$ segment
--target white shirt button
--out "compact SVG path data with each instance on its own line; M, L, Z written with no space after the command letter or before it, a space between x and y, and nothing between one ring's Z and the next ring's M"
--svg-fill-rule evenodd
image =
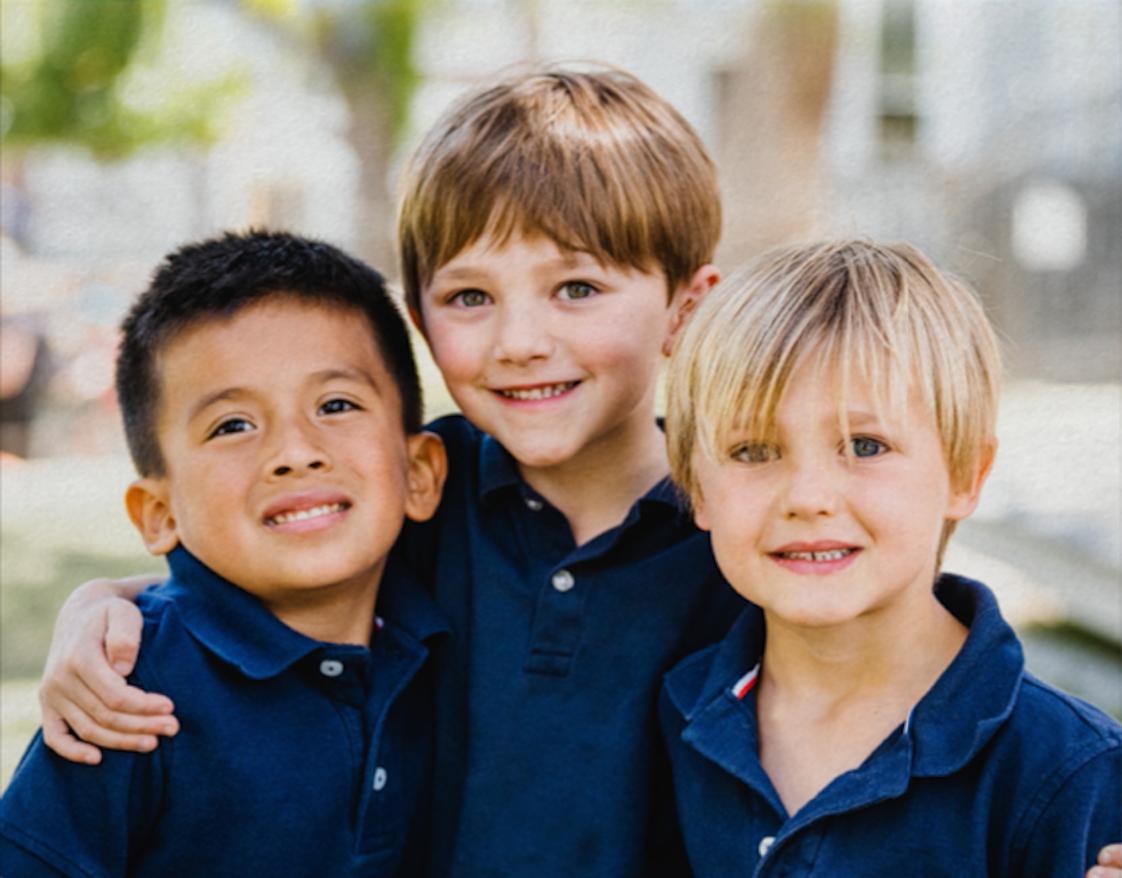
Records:
M327 677L337 677L343 673L344 667L343 663L337 660L327 659L321 662L319 667L321 674Z
M543 501L535 497L527 497L524 502L528 508L533 511L540 511L544 506Z
M553 574L551 581L552 585L556 591L564 593L572 589L575 583L573 575L567 569L562 569Z
M772 836L765 836L760 841L758 845L758 853L761 858L765 856L773 844L776 839Z
M374 773L372 786L374 791L381 791L386 785L388 777L386 770L382 767L377 767Z

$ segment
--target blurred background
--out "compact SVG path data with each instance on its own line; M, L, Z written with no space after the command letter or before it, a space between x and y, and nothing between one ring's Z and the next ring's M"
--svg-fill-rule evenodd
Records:
M1030 670L1122 717L1122 77L1120 8L1116 0L321 0L5 0L0 4L3 76L0 98L0 450L0 784L6 781L38 719L33 695L56 610L73 586L94 576L161 570L132 533L119 498L131 476L111 387L117 323L163 253L193 238L251 225L294 229L355 251L392 276L393 189L404 155L453 98L510 64L556 60L606 61L630 69L675 104L699 131L721 168L726 224L717 262L726 273L764 247L827 233L912 241L979 289L1005 340L1010 373L999 425L999 459L977 515L958 530L945 566L989 581L1025 639ZM453 408L428 358L423 361L431 417Z

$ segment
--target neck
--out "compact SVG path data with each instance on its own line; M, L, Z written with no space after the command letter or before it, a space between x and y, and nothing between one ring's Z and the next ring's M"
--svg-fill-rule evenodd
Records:
M927 692L958 653L968 631L927 591L915 606L887 607L847 624L824 629L809 629L789 626L767 614L767 638L762 663L763 691L784 700L796 700L808 706L817 703L823 711L831 711L847 704L855 706L875 702L895 713L905 713Z
M374 613L381 574L380 568L372 577L366 576L362 580L324 586L280 601L267 602L268 609L287 626L311 639L331 643L369 646L374 622Z
M577 455L559 464L542 468L519 466L523 478L566 517L578 546L621 522L633 504L668 473L664 436L654 421L653 414L641 423L622 426L610 436L589 444Z

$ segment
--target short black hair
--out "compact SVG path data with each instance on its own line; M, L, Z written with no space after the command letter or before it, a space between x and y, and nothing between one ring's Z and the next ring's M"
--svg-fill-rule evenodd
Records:
M157 361L160 351L185 330L205 320L232 316L242 308L268 298L281 297L321 305L354 309L365 314L382 357L401 397L404 430L412 435L421 429L423 404L419 378L405 321L387 290L382 275L364 263L327 243L282 232L253 231L227 234L184 246L166 256L122 323L122 337L116 363L116 388L129 450L137 470L144 476L161 476L166 470L155 431L160 399L160 379Z

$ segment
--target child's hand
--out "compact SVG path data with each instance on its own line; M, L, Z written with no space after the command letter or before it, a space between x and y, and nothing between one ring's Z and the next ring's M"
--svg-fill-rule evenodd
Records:
M1087 871L1085 878L1122 878L1122 842L1105 846L1099 853L1097 861L1098 864Z
M171 700L162 695L146 693L127 684L124 678L132 671L138 652L143 619L131 600L140 590L158 581L159 577L144 576L121 580L95 580L78 587L59 611L39 693L45 745L67 760L97 765L102 757L96 745L122 750L149 751L157 747L156 735L174 735L178 730Z

